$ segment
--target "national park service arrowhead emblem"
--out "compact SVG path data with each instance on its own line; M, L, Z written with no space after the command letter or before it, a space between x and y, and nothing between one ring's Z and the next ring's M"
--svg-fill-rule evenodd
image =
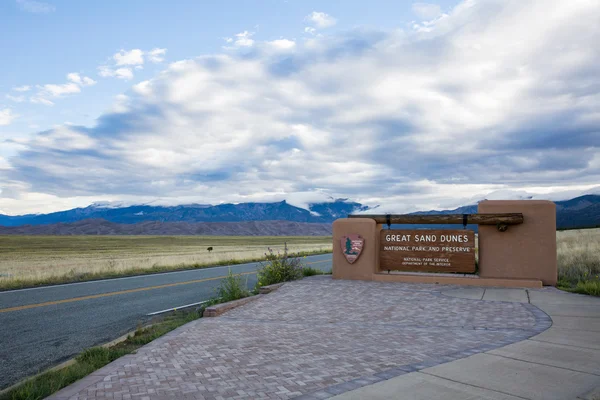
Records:
M354 234L349 234L351 235L341 237L341 248L344 255L347 260L350 264L354 263L357 260L361 253L364 245L365 240L360 235Z

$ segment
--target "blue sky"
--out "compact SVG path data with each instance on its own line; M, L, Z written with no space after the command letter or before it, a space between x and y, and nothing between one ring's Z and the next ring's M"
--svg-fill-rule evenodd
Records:
M397 211L456 206L485 197L563 197L595 191L600 179L600 79L596 71L600 59L598 18L600 7L595 0L539 1L470 0L432 3L391 1L142 1L106 2L6 0L0 2L0 149L0 213L46 212L87 205L96 201L173 203L206 203L289 200L300 205L333 197L345 197Z

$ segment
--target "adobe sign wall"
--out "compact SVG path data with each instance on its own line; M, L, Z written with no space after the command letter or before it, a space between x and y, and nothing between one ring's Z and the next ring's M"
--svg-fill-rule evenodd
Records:
M479 213L523 213L523 224L509 226L506 231L500 231L494 226L479 225L479 266L477 275L472 274L475 270L475 236L472 230L390 230L368 218L337 219L333 225L333 278L386 281L459 284L489 286L528 287L540 287L544 285L555 285L557 280L555 203L548 201L484 201L479 204ZM449 274L438 274L445 271Z

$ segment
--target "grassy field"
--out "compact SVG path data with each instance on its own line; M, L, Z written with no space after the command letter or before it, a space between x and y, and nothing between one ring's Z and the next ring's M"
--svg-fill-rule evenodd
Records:
M600 229L588 229L561 231L557 232L557 253L559 288L566 289L575 292L600 296Z
M57 283L133 274L157 272L174 269L193 268L229 263L233 260L257 260L263 258L268 247L281 251L286 241L291 253L329 252L332 248L331 237L224 237L202 236L0 236L0 289L24 287L42 283ZM584 293L600 295L600 229L557 231L557 252L559 287ZM207 247L213 247L212 252L207 251Z
M281 251L286 241L291 253L331 252L332 244L331 237L250 237L180 236L8 236L0 236L0 288L11 288L31 286L37 283L56 283L147 272L151 272L190 267L198 268L204 266L223 264L235 260L255 260L263 258L268 247ZM212 251L208 252L207 247L213 247Z

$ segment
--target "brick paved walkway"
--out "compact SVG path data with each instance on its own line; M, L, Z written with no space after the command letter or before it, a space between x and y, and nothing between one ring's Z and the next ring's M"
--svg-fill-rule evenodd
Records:
M552 322L545 314L529 304L482 301L443 296L439 292L453 287L446 286L350 281L335 281L328 277L317 277L286 284L277 291L217 318L204 318L188 324L140 349L137 354L124 357L69 388L57 393L56 399L151 399L172 398L195 399L288 399L293 398L320 399L406 373L493 349L526 339L548 328Z

